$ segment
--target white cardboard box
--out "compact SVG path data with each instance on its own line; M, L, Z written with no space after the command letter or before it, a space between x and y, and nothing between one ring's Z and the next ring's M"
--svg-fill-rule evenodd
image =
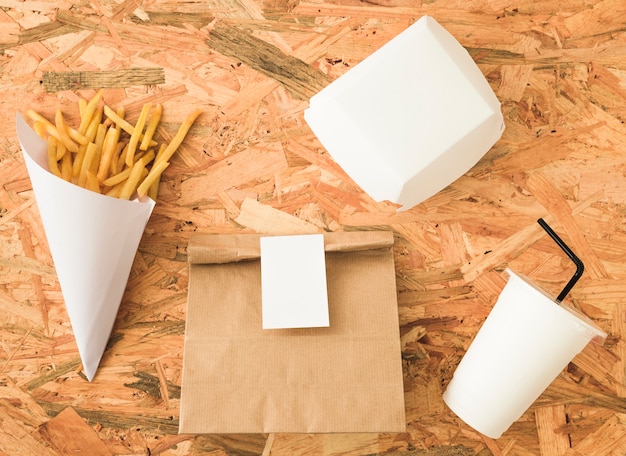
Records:
M304 113L305 119L322 144L333 158L361 188L377 201L388 200L402 205L402 211L413 207L443 189L474 166L502 135L504 124L499 101L480 70L467 52L454 37L430 16L423 17L310 99L310 106Z

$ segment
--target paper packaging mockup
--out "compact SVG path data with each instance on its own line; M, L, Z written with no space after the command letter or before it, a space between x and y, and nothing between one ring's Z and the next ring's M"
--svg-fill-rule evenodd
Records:
M20 142L65 303L86 376L91 381L95 375L115 321L138 245L154 206L154 201L148 198L132 201L109 197L81 188L54 175L48 170L46 141L40 138L18 113L16 120L17 134Z
M309 107L304 114L305 120L332 157L361 188L377 201L387 200L402 205L404 210L415 206L444 188L468 171L501 137L504 125L499 102L480 70L467 52L454 37L432 18L425 15L419 20L311 98Z
M576 355L581 352L590 341L603 342L607 335L582 314L563 304L559 305L543 290L526 278L507 269L509 279L492 310L465 354L443 396L444 401L460 418L475 429L491 438L499 438L533 403Z
M262 320L264 329L318 327L329 326L328 306L324 248L324 238L322 234L279 236L260 237L262 293Z
M312 433L341 432L401 432L405 430L404 400L397 303L391 232L324 233L330 327L287 329L263 329L261 311L260 235L197 235L191 238L188 249L190 269L180 412L180 433L256 433L279 432Z

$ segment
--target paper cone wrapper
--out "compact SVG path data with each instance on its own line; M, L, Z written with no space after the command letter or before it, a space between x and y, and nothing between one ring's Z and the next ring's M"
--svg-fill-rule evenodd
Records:
M105 196L85 189L61 179L50 172L47 163L47 145L18 114L16 120L17 135L20 142L51 253L85 373L89 381L93 379L112 330L139 243L155 203L149 198L131 201Z

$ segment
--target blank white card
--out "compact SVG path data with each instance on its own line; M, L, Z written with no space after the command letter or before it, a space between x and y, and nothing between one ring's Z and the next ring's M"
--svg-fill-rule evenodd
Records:
M320 327L329 326L329 319L324 244L324 238L322 234L308 235L260 237L262 296L262 325L265 329Z

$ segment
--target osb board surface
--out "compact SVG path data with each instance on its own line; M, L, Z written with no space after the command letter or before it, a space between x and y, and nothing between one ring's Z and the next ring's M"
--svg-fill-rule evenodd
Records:
M158 1L22 2L0 1L0 338L0 454L75 454L88 448L103 454L124 455L326 454L489 455L622 455L626 453L626 390L624 383L626 264L626 6L622 0L494 0L371 0L312 1L270 0ZM187 280L186 245L191 233L339 231L393 229L406 394L407 432L395 435L177 435ZM169 138L192 107L205 110L162 180L159 200L141 242L108 349L92 384L85 380L25 167L15 135L14 113L32 107L49 116L61 105L70 121L77 119L77 98L93 96L97 84L104 86L107 104L124 107L132 119L145 101L164 103L164 123L159 134ZM396 213L390 204L374 202L349 179L323 149L302 118L310 95L349 69L424 14L432 15L470 51L501 101L507 127L502 138L470 172L410 212ZM440 394L504 284L500 273L507 265L529 276L556 294L573 272L569 261L534 221L543 216L586 262L587 271L568 299L609 333L605 345L588 345L519 421L496 442L481 436L458 420L443 404ZM280 65L266 66L258 55L269 51ZM85 72L86 77L61 79L66 72Z

